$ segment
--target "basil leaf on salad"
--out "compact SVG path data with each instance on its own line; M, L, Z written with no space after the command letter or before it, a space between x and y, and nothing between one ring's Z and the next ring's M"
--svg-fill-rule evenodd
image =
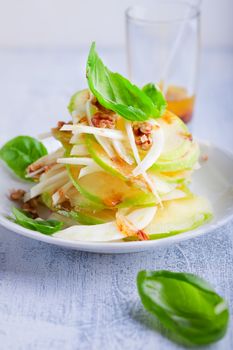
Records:
M34 219L30 217L25 213L17 208L12 208L12 212L14 216L15 217L14 222L26 228L43 233L43 234L50 235L60 230L63 226L63 222L62 222L55 220L50 220Z
M43 144L34 138L29 136L18 136L7 142L0 150L0 157L17 176L25 180L32 181L25 177L26 173L26 169L30 164L34 162L38 159L47 154L47 150Z
M158 118L161 114L159 104L158 107L156 98L152 101L150 97L138 87L134 85L127 79L117 73L112 72L105 66L95 50L95 43L93 43L90 50L87 63L86 72L89 88L100 104L106 108L111 110L128 120L135 121L143 121L152 118Z
M161 323L175 335L190 345L205 345L217 341L223 337L227 329L229 318L229 312L226 303L223 298L219 296L207 282L197 276L187 273L181 273L162 270L163 271L141 271L138 273L137 280L138 291L142 302L145 308L157 317Z
M167 104L167 103L163 94L157 86L156 88L156 85L152 83L147 83L142 89L142 90L152 101L155 105L159 111L161 115L162 115L166 108Z

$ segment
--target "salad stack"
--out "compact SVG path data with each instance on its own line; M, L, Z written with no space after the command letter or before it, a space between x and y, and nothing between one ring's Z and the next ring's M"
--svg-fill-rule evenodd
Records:
M50 222L55 228L49 232L58 238L85 241L94 241L139 240L157 239L194 229L211 218L211 209L208 200L192 193L189 188L192 174L199 166L199 145L193 139L185 124L176 116L166 109L166 102L162 93L158 87L150 83L141 89L119 74L111 72L103 63L92 43L87 62L87 76L88 88L75 93L71 99L68 107L72 120L59 122L46 137L52 137L60 142L60 146L55 152L43 155L25 168L25 177L36 182L33 186L19 197L24 206L34 200L50 209L44 218L36 214L15 209L14 213L16 222L20 224L19 215L24 215L35 223ZM25 226L42 232L37 226Z

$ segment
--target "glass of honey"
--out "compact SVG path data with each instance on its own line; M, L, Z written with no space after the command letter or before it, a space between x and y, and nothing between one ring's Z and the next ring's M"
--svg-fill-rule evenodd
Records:
M135 6L131 7L126 10L126 27L128 73L130 80L136 84L142 86L150 82L157 84L163 92L166 98L168 105L168 109L180 117L183 121L187 123L191 121L193 114L197 83L199 59L200 47L200 12L199 1L171 0L144 0L142 6Z

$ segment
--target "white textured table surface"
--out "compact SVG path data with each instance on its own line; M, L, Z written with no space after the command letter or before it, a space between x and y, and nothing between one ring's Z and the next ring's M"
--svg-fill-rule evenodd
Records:
M227 298L233 314L233 222L210 234L166 248L129 255L102 255L85 253L59 248L21 237L0 227L0 350L43 350L126 349L163 350L180 348L153 330L153 320L143 309L136 292L135 278L138 271L142 269L167 269L192 272L204 277L214 285L218 292ZM70 95L84 84L84 72L85 56L83 51L23 51L0 51L0 81L1 119L0 138L1 143L18 134L28 134L37 135L68 115L65 108ZM233 150L233 104L232 100L233 80L233 52L207 52L203 55L199 94L195 122L193 127L194 133L202 139L206 139ZM123 71L124 59L122 53L105 51L104 56L114 69ZM216 350L233 350L233 332L231 323L228 333L224 339L208 348Z

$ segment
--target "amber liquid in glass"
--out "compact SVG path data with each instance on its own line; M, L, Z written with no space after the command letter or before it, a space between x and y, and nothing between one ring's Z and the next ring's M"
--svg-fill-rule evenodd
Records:
M186 123L190 122L192 118L194 106L195 99L195 95L189 96L187 91L185 88L176 86L170 85L167 89L166 95L165 95L168 105L167 109L169 110L178 116Z

